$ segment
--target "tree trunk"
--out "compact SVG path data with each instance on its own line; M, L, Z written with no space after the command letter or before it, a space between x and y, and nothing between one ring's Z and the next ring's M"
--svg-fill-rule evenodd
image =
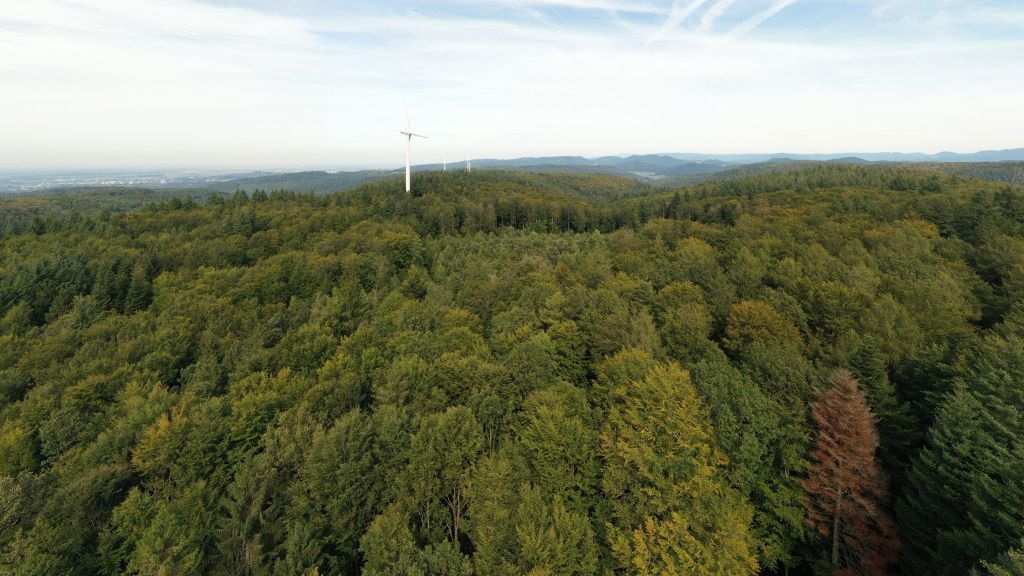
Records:
M838 568L839 556L839 542L840 520L840 513L842 498L842 489L838 487L837 491L833 522L832 535L832 552L831 559L833 571L834 571Z

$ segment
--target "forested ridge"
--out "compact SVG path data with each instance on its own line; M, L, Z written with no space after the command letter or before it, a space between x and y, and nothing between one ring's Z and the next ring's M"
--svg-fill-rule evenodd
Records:
M803 169L667 190L611 176L492 171L415 173L411 197L393 177L330 196L274 190L199 197L161 192L154 203L122 212L96 195L77 205L41 197L0 198L0 574L464 575L873 574L1006 576L1024 571L1024 188L915 169L821 164Z

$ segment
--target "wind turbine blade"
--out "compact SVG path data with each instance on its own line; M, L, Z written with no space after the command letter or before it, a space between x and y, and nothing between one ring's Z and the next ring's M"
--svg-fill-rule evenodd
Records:
M427 136L415 133L411 133L408 135L413 136L428 139L430 138Z
M407 131L410 132L412 131L411 124L411 119L407 103L405 105L405 110L407 118Z

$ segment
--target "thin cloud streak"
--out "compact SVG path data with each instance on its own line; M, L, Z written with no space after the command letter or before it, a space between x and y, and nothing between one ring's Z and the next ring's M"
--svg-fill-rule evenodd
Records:
M664 22L659 29L649 36L646 42L649 45L657 42L677 28L697 10L705 4L708 0L692 0L683 7L682 0L674 0L672 7Z
M954 17L943 15L937 17L936 21L950 25L961 25L965 24L981 26L1001 26L1024 27L1024 6L1016 9L996 8L991 8L972 10L966 14L959 14Z
M659 5L632 1L602 0L468 0L471 4L500 5L516 8L521 7L559 7L586 10L596 10L614 12L645 14L659 14L664 11Z
M698 32L706 32L713 26L714 22L724 14L737 0L719 0L703 14L698 27Z
M760 26L765 22L786 8L796 3L799 0L777 0L774 4L764 11L749 18L732 29L727 35L729 41L734 41L739 38L748 34Z
M265 14L251 9L214 6L186 0L167 0L160 2L141 0L107 0L100 4L79 0L54 1L50 0L16 1L0 14L0 22L8 22L73 33L115 33L132 36L161 35L184 41L206 40L241 41L259 44L298 46L311 46L313 39L300 19ZM232 22L232 26L222 26L227 21Z

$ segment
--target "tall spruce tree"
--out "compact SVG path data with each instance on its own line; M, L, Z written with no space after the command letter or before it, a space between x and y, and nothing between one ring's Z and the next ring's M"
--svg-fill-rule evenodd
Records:
M986 340L981 350L970 362L971 369L955 386L940 406L934 423L928 433L927 443L912 464L898 509L901 526L907 542L904 558L904 571L915 574L955 575L964 574L979 561L993 559L1024 535L1024 454L1024 419L1020 416L1024 403L1024 342L1018 338L1005 339L993 337Z
M878 457L884 469L893 477L894 485L900 485L913 448L920 440L919 423L906 404L900 401L890 380L884 359L879 348L870 336L862 342L849 359L850 370L856 378L867 400L870 410L876 419L879 439Z
M887 482L875 457L878 439L871 413L856 380L847 370L837 370L832 376L828 387L822 390L811 410L818 432L812 453L813 463L805 484L807 495L807 522L823 536L831 540L830 563L834 574L862 574L866 576L884 576L896 564L900 546L894 523L886 508L888 501Z

